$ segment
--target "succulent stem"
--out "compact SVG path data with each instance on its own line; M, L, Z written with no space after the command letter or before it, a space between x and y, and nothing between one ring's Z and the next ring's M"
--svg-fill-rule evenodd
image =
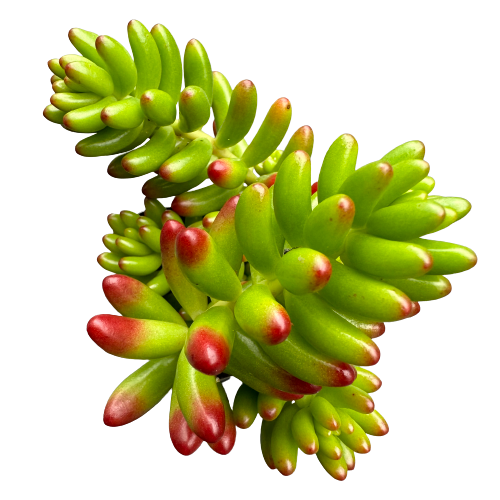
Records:
M255 173L253 169L254 168L249 168L247 174L245 178L245 183L248 185L259 181L259 178Z

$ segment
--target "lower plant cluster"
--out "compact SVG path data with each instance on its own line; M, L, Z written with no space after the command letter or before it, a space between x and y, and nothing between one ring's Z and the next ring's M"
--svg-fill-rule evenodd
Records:
M354 467L356 454L366 454L372 449L368 435L383 436L388 432L388 424L376 409L371 394L380 388L381 380L364 366L376 365L381 353L373 340L385 332L385 323L411 317L420 311L419 302L448 296L452 286L444 275L467 270L476 263L473 251L458 245L421 239L422 204L433 217L433 224L426 222L426 231L440 230L449 214L454 221L464 216L471 206L461 198L429 196L434 181L426 176L413 187L402 183L388 206L374 211L361 231L352 228L356 205L348 195L334 195L318 203L317 184L304 183L299 191L308 198L311 209L304 226L309 245L293 248L283 236L275 203L289 203L290 196L278 196L288 180L295 190L298 152L289 157L295 168L288 174L287 164L266 184L256 183L229 199L218 210L197 216L182 215L147 197L142 214L126 211L108 216L108 222L113 232L102 237L108 251L97 257L101 266L115 274L104 279L104 294L122 316L98 315L89 322L88 333L101 348L114 355L136 359L152 359L118 386L105 407L104 422L111 426L125 425L152 409L171 389L170 435L176 450L185 455L195 452L205 440L216 452L227 455L235 444L236 428L250 428L258 414L262 417L261 448L266 464L287 476L295 470L299 448L305 455L315 454L327 473L342 481ZM222 384L229 374L243 382L231 406ZM349 245L359 237L370 257L362 261ZM278 262L273 264L271 251L280 248ZM415 222L408 228L409 214L416 213ZM400 232L410 240L395 239ZM390 234L378 235L377 227Z

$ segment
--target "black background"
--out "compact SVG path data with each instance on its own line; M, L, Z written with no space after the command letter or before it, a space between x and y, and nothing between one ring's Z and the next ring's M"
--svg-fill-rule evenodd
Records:
M248 138L252 137L272 102L283 95L292 101L293 121L282 148L292 132L302 125L309 125L314 129L313 181L329 144L341 133L351 132L360 143L358 166L374 160L402 142L417 138L425 143L432 176L437 179L436 194L466 196L474 205L473 213L435 238L461 243L480 251L474 243L478 225L477 165L463 154L463 140L482 141L462 120L460 106L452 96L454 66L438 59L439 48L382 29L368 33L339 27L341 23L319 28L309 20L286 16L246 24L243 18L234 23L191 23L170 15L168 9L157 9L158 14L137 17L150 28L159 21L171 30L182 52L190 37L198 38L208 51L213 69L225 73L232 85L247 77L257 85L259 101L258 117ZM53 299L50 311L60 311L53 322L52 341L60 348L62 371L54 372L55 412L65 408L71 415L55 425L71 426L73 433L87 435L94 451L119 462L134 460L154 447L160 455L153 462L171 474L187 469L208 477L217 471L246 472L278 482L279 473L269 471L262 460L259 445L259 422L246 432L239 430L235 448L229 457L218 457L205 445L193 457L183 458L174 451L167 434L168 397L143 418L122 428L110 429L102 424L102 410L111 391L141 363L105 355L86 335L85 324L92 315L114 312L102 293L101 280L106 274L94 260L104 250L100 238L109 231L105 215L125 209L137 211L144 210L141 187L147 177L119 181L108 176L105 169L112 157L83 158L74 153L74 144L83 137L65 130L38 117L38 133L48 160L34 169L52 186L42 198L59 222L59 250L54 250L54 269L65 269L56 282L62 293ZM413 319L387 325L387 332L377 341L383 353L380 363L373 369L383 380L383 388L374 396L377 407L389 421L390 433L384 438L372 438L372 452L367 456L358 456L356 470L348 476L348 483L366 487L366 480L390 481L394 474L411 478L424 477L448 450L441 441L450 409L456 410L459 397L457 390L475 369L467 351L474 316L473 291L478 289L478 269L452 277L453 293L443 300L422 304L422 312ZM126 25L131 18L118 14L108 21L69 15L55 18L37 48L40 73L36 86L41 89L37 105L41 112L50 97L49 70L43 67L47 59L75 52L67 38L67 31L74 26L113 36L127 46ZM315 458L300 454L296 478L330 480ZM238 385L233 379L225 384L231 399ZM61 380L70 381L71 391L61 384Z

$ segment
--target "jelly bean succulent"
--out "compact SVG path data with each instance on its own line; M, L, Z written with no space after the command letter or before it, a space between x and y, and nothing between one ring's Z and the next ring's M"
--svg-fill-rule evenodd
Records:
M187 43L183 59L171 33L160 23L148 31L139 21L131 21L127 29L133 56L115 39L74 28L68 38L80 54L49 60L54 93L43 115L69 131L91 134L78 142L75 149L81 156L113 156L106 171L120 180L152 174L143 187L145 210L139 213L127 210L107 216L111 232L102 238L107 251L98 256L98 263L111 274L103 280L104 295L120 315L101 314L89 320L88 336L102 349L115 356L148 361L116 387L104 410L104 424L118 427L142 417L171 391L169 431L175 450L186 456L196 451L204 441L218 454L228 454L235 444L236 428L247 429L261 415L261 451L267 465L287 476L295 471L298 453L315 456L330 476L342 481L355 466L355 455L370 452L369 435L382 436L389 431L370 394L380 389L381 380L365 367L377 364L381 353L374 340L385 332L385 323L410 318L420 311L420 302L441 299L452 291L448 276L474 267L477 257L468 247L433 239L433 235L466 216L472 206L464 198L432 195L434 184L422 141L408 141L367 165L357 167L358 142L346 133L335 140L324 157L317 182L312 183L311 160L315 135L309 126L301 126L279 150L291 122L292 106L286 97L275 100L251 142L245 139L256 117L258 91L249 79L232 88L221 72L213 72L203 44L193 39ZM223 384L230 376L242 381L232 405ZM202 131L213 113L213 136ZM158 199L171 198L167 206Z

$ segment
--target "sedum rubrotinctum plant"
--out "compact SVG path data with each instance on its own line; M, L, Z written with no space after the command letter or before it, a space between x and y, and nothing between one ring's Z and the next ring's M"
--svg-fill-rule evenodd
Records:
M126 211L107 217L112 232L102 238L107 251L97 258L102 267L113 274L103 280L104 295L120 315L97 315L88 322L88 334L97 345L112 355L148 361L116 387L104 409L105 425L124 426L145 414L172 390L169 429L173 445L183 456L195 452L204 441L218 454L228 454L235 444L236 428L246 429L261 415L261 447L265 463L285 476L294 473L299 448L305 455L315 455L328 474L342 481L355 466L355 455L370 452L370 436L384 436L389 428L370 395L381 387L381 380L365 367L377 364L381 353L373 339L385 333L384 323L406 319L420 312L419 302L444 298L452 289L446 275L467 271L476 264L476 254L466 247L434 239L435 234L465 216L472 206L463 198L431 195L434 185L421 141L406 142L369 164L356 168L358 145L353 136L344 133L334 141L323 160L318 181L311 185L312 128L302 125L282 150L278 149L290 125L292 109L288 98L276 99L249 145L245 140L256 116L257 92L251 80L243 80L232 89L223 74L213 71L203 45L194 39L187 43L182 64L179 50L170 32L159 23L149 31L135 19L127 25L133 56L115 39L75 28L69 31L70 40L80 55L68 55L49 61L54 92L44 117L70 131L91 134L78 142L75 149L81 156L113 156L107 172L118 180L153 174L144 184L145 210L141 213ZM231 376L242 381L231 406L222 383ZM212 109L214 137L200 130L209 122ZM198 188L208 178L213 184ZM167 205L158 200L174 197Z

